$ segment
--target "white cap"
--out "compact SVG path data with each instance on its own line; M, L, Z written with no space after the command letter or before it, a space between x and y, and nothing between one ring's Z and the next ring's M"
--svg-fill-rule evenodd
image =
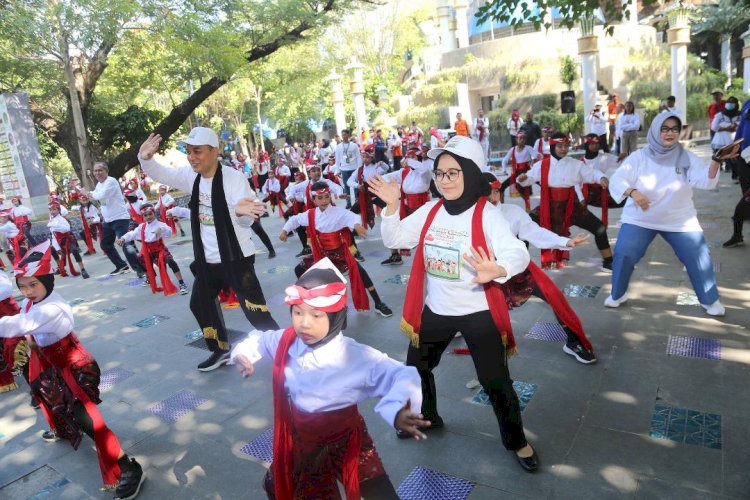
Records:
M474 162L481 171L485 166L485 156L481 144L477 141L466 136L456 135L449 140L442 148L433 148L428 151L427 156L433 160L443 152L449 152L457 156L468 159Z
M179 146L183 146L191 145L195 146L206 145L218 148L219 144L218 136L216 134L212 129L205 127L196 127L192 129L187 137L177 143Z

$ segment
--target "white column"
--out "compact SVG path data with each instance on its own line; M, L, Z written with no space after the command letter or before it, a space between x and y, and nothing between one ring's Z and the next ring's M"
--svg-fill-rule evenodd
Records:
M337 133L340 134L342 130L346 128L346 119L345 115L343 91L342 92L341 82L342 76L336 73L335 69L332 69L328 79L331 83L331 99L333 104L335 121L336 125Z
M668 14L669 23L670 27L667 31L668 39L668 43L671 49L671 93L676 97L676 106L681 110L680 117L683 123L686 123L686 116L687 98L686 94L687 74L687 47L690 42L690 31L688 15L689 13L687 8L678 7L670 11Z
M451 18L450 9L450 4L449 0L439 0L437 8L437 14L440 26L441 49L444 54L455 49L455 37L450 28L450 22Z
M731 35L727 34L721 35L721 51L720 55L721 59L721 71L727 76L726 86L729 86L731 83L731 76L732 72L731 63Z
M744 43L742 54L743 62L743 93L750 93L750 28L745 32L741 35L741 37Z
M358 62L356 56L352 56L350 64L344 68L352 71L353 75L350 81L350 89L353 97L356 125L357 129L356 132L357 136L363 128L367 128L367 119L364 96L365 95L363 73L364 65Z
M638 0L631 0L626 7L627 11L630 14L629 19L623 21L626 23L632 25L638 25ZM623 4L628 0L623 0Z
M578 40L578 52L582 59L581 73L583 97L584 117L587 117L596 104L597 98L597 72L598 40L597 36L593 34L594 20L593 15L580 20L581 36ZM585 124L586 132L590 132L588 124Z
M460 48L469 47L468 19L467 14L468 5L466 0L456 0L455 5L455 9L456 33L458 41L458 47Z

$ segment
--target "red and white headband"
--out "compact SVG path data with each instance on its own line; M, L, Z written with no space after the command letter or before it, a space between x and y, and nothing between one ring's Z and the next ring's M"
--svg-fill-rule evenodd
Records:
M570 142L569 138L568 137L564 137L562 138L550 138L549 143L550 145L554 145L560 143L564 143L566 144Z
M327 256L314 264L307 272L309 272L314 269L325 269L332 270L340 280L322 285L309 289L295 284L290 286L285 289L285 303L290 306L304 303L314 308L324 312L337 312L346 307L347 301L347 296L346 291L347 283L344 277Z
M320 196L331 193L330 189L326 184L326 187L319 189L315 190L311 190L311 195L314 196Z
M14 266L14 275L16 278L21 277L27 277L47 275L52 274L52 264L51 245L50 240L46 240L41 243L29 249L22 259Z

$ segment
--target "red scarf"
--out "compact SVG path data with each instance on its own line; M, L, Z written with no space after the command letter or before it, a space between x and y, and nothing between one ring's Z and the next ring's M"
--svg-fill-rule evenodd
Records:
M138 224L142 224L144 222L143 218L140 213L137 212L133 206L132 203L128 202L129 209L130 215L133 221L134 221Z
M167 270L165 252L166 247L161 239L147 243L145 235L146 224L142 223L140 229L142 243L140 253L144 261L152 294L163 291L165 296L173 295L179 291L169 278ZM151 252L158 252L157 262L159 269L159 274L162 283L162 287L156 286L156 279L151 258Z
M168 218L166 213L168 209L172 208L172 206L166 207L163 201L163 196L160 195L159 201L160 211L160 216L161 220L169 226L171 230L173 235L176 234L176 225L174 219Z
M372 203L371 201L372 197L367 187L364 177L364 165L358 169L357 179L358 183L362 185L358 192L358 199L362 224L366 229L367 227L374 228L374 216L373 221L370 225L368 214L372 207Z
M61 277L66 277L67 273L65 267L66 259L69 266L71 275L76 277L80 275L75 266L73 261L73 257L71 251L71 247L74 241L71 231L63 233L59 232L53 232L54 235L61 249L58 262L59 269Z
M84 237L89 253L93 254L95 251L93 244L93 240L91 235L91 231L85 214L85 207L81 204L80 213L84 235Z
M26 240L25 235L23 231L19 231L15 237L9 237L8 239L11 243L13 247L14 256L12 264L15 266L19 262L23 259L25 252L23 252L21 248L21 244Z
M419 347L419 338L424 301L425 266L424 257L424 243L426 234L443 202L441 198L430 211L421 232L420 237L413 260L410 278L408 282L401 323L401 328L407 335L415 347ZM501 336L503 344L506 348L508 355L517 354L517 347L514 338L506 301L499 284L493 281L483 284L485 294L493 322ZM472 247L488 249L482 222L484 208L487 202L487 197L480 197L475 205L471 223Z
M369 311L369 299L367 295L367 291L360 273L358 264L353 255L351 249L353 245L351 237L351 232L348 228L344 228L339 231L342 237L344 247L343 251L349 271L349 281L351 289L352 301L356 310L361 311ZM307 210L308 218L307 234L313 254L313 260L316 262L325 257L318 233L315 228L315 217L316 209Z
M404 219L408 215L407 212L406 194L403 187L407 175L411 172L411 168L407 166L402 169L401 181L400 188L401 192L400 207L400 219Z
M540 226L548 230L552 230L551 211L551 202L552 202L549 184L550 157L545 156L542 160L541 167L541 185L540 208ZM541 262L543 267L552 262L558 262L566 258L569 252L564 250L541 249ZM568 229L570 226L571 217L574 205L575 190L572 188L563 188L568 190L568 199L562 233L569 233Z
M13 370L15 362L15 351L18 344L24 337L19 338L4 338L0 344L0 363L4 363L4 367L0 366L0 393L10 391L18 388L13 375ZM14 316L18 314L20 310L14 299L10 297L0 302L0 318L8 316Z

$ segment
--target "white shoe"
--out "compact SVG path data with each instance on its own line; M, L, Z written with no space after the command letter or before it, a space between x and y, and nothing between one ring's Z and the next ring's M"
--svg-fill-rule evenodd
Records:
M622 304L626 302L627 302L628 298L627 294L623 294L621 298L616 300L610 295L605 299L604 303L605 307L613 308L617 308L618 307Z
M702 304L701 305L706 311L708 315L713 316L725 316L725 307L721 304L719 299L712 304L707 306Z

